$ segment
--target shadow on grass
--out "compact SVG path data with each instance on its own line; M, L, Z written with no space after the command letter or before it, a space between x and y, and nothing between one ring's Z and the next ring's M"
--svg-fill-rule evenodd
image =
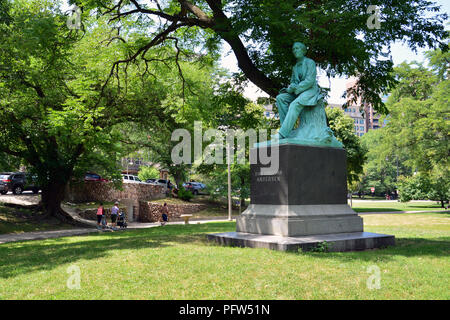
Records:
M404 211L406 210L395 208L365 208L367 207L361 208L357 208L353 207L352 209L356 212L385 212Z
M380 207L376 208L364 207L353 207L352 209L357 212L389 212L408 211L422 211L429 210L430 212L434 212L435 210L439 211L440 210L444 210L446 209L440 207L420 206L413 206L415 207L407 208L396 208L384 207L380 208Z
M146 229L139 229L110 233L103 233L64 238L6 243L0 245L0 278L8 278L30 272L51 270L61 265L72 263L81 259L92 260L107 256L109 251L116 250L137 250L147 248L161 248L173 246L177 244L192 243L196 242L200 245L207 245L204 233L230 231L231 223L211 223L195 225L171 225Z
M320 258L329 258L341 260L347 262L354 260L373 262L386 262L394 260L397 257L421 257L430 256L439 258L440 257L448 257L450 253L450 237L439 237L431 239L421 238L395 238L396 245L383 248L360 251L338 252L302 252L301 254L309 255ZM296 252L290 252L290 254L299 254Z
M219 246L206 240L206 234L231 231L235 230L235 224L228 222L220 222L216 223L183 225L171 225L146 229L141 229L110 233L102 233L85 236L52 239L37 241L29 241L0 244L0 277L6 279L22 274L39 271L48 271L65 264L73 263L81 259L88 260L93 260L108 256L110 251L123 250L136 250L152 248L164 248L175 247L180 244L192 243L199 246L212 247ZM382 249L363 251L336 253L317 253L309 252L300 254L309 255L320 258L336 259L347 262L355 261L388 262L398 257L415 257L419 256L448 257L450 245L450 237L441 237L433 239L419 238L396 238L396 246ZM290 255L299 253L290 252L285 254ZM230 246L230 250L236 250ZM260 249L247 249L251 250L262 250Z

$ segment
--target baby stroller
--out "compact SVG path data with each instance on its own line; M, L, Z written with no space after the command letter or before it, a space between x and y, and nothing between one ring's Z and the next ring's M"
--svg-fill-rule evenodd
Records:
M117 226L121 227L120 228L120 229L124 229L127 228L127 224L124 212L120 211L118 215L117 223Z
M103 229L107 229L108 227L106 219L106 215L104 214L102 215L101 224L101 228Z

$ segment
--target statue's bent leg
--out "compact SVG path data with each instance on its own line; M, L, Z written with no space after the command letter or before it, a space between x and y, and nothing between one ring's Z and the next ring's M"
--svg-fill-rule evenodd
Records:
M292 94L288 93L282 93L276 96L276 105L277 105L280 118L280 125L284 124L283 123L289 108L290 103L295 100L296 96Z
M289 109L285 117L284 121L281 125L279 132L283 137L288 137L292 130L300 114L304 107L301 103L296 100L295 100L289 105Z

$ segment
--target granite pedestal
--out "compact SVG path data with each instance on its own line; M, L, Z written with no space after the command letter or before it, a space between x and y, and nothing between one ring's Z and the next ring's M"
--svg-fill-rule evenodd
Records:
M279 145L279 165L278 172L274 175L262 175L260 170L263 166L258 155L257 164L251 164L251 204L236 220L236 232L208 235L208 239L226 245L257 247L264 247L280 250L291 250L295 248L311 249L325 241L329 244L330 251L342 251L371 249L395 244L395 236L374 234L363 232L363 219L356 214L347 203L346 158L346 151L341 148L317 147L292 144ZM270 153L270 149L262 151Z

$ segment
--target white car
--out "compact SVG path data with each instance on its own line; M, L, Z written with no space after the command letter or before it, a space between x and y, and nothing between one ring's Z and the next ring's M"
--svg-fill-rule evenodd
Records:
M138 177L138 176L126 174L122 174L122 177L123 183L132 183L145 184L145 182L142 182Z
M166 191L168 187L168 181L164 179L157 179L154 183L154 184L162 186L164 191Z

